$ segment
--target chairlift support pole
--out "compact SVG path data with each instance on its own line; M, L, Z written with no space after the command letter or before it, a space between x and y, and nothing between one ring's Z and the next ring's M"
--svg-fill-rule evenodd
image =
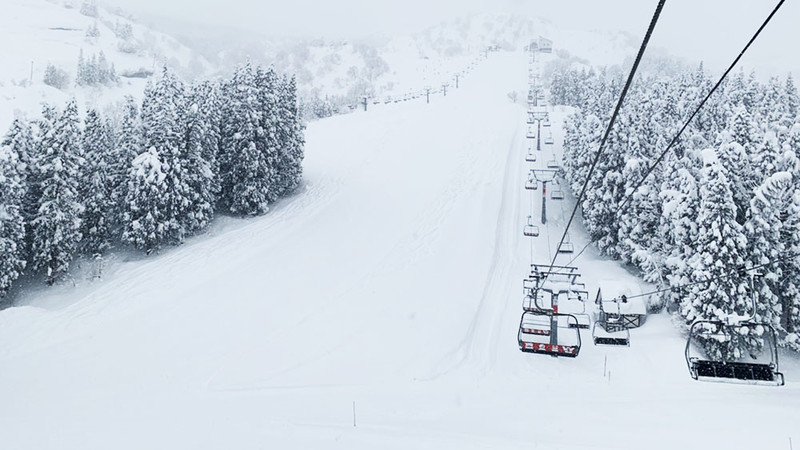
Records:
M550 339L551 345L558 345L558 300L559 293L551 293L551 302L553 313L551 317L551 322Z
M541 151L541 123L542 119L540 117L537 121L537 151ZM538 104L538 96L537 94L536 101Z
M543 181L542 198L542 207L541 222L542 224L546 224L546 197L547 199L546 191L547 181Z

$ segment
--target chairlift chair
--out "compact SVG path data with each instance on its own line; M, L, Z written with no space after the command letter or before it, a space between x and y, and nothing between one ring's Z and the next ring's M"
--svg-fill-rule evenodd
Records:
M611 327L607 326L607 322L595 321L595 322L592 328L593 345L610 346L630 346L630 333L629 329L625 327L619 328Z
M779 372L776 333L773 327L766 323L755 323L747 321L735 323L728 323L721 321L697 320L690 328L685 351L685 357L691 377L696 380L780 386L785 384L783 373ZM709 342L713 345L724 349L730 354L745 353L737 358L733 357L723 358L711 357L701 350L703 342ZM748 340L751 346L760 350L760 354L750 354L742 348L747 346ZM759 348L762 341L763 347Z
M533 237L538 237L540 233L538 226L534 224L531 216L528 216L527 223L524 228L523 232L524 236Z
M540 280L531 277L523 279L523 295L529 296L533 296L533 293L537 291L538 285Z
M538 180L534 179L529 179L526 181L525 188L527 190L538 190Z
M550 325L550 319L547 315L539 314L523 314L523 316L520 327L521 334L530 334L544 336L550 336L551 332Z
M543 308L539 306L547 302L541 297L542 293L539 291L535 291L535 294L527 295L523 296L523 302L522 307L523 311L532 312L536 312L544 314L551 310L553 308Z
M536 156L535 152L532 152L529 150L525 158L526 162L536 162Z
M543 122L542 126L546 128L547 128L551 127L551 123L548 118L547 120Z
M580 333L578 329L569 325L578 321L573 315L552 313L542 314L527 311L522 314L518 334L518 344L521 351L529 353L547 354L552 356L577 357L579 353L581 345Z
M559 169L560 167L559 163L555 157L555 155L552 160L548 160L547 163L547 168L552 169Z
M588 329L592 323L589 315L586 311L585 297L577 294L580 292L585 293L585 291L574 291L570 290L565 292L567 298L563 301L559 301L559 312L571 314L576 317L577 322L568 324L572 327L583 329Z
M574 252L574 246L572 242L570 241L569 234L567 234L565 240L561 244L559 248L558 249L558 253L570 254Z
M552 145L554 144L554 140L552 136L553 135L548 135L550 136L545 137L544 143L547 145Z
M561 200L564 198L564 194L562 189L558 186L556 185L551 191L551 199L554 200Z

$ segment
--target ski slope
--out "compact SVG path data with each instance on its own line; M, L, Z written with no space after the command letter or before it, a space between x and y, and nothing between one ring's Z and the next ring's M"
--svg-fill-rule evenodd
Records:
M525 106L508 100L509 91L527 92L527 57L520 53L494 53L445 97L385 105L312 123L307 132L306 188L262 217L250 220L222 219L206 234L152 258L120 257L111 262L102 280L31 290L18 307L0 311L0 447L11 449L468 449L617 449L788 448L790 437L800 443L800 363L789 355L781 362L788 384L777 388L701 383L690 380L683 358L684 340L666 315L651 316L643 328L633 330L631 348L593 348L589 332L583 332L584 347L576 360L521 353L515 338L521 312L522 285L531 253L537 262L546 262L553 252L572 202L548 203L549 222L532 246L521 230L531 202L523 186L527 172ZM591 293L600 285L646 290L633 275L590 249L576 262ZM565 111L552 113L556 147L562 138L560 124ZM577 226L570 234L578 250L587 239Z

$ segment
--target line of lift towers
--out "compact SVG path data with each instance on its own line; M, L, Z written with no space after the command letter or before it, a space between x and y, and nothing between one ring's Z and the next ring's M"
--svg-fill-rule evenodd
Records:
M527 99L527 150L525 159L529 166L524 188L530 195L530 211L523 229L524 236L531 239L530 272L523 281L523 312L519 323L518 342L520 351L549 355L555 357L578 357L581 347L581 330L591 330L592 341L595 346L630 347L630 329L642 326L648 314L643 297L619 295L604 299L599 288L592 303L577 267L570 261L565 265L538 264L534 262L533 240L539 238L541 231L534 217L534 205L537 195L541 200L541 226L547 223L548 184L551 186L549 199L557 203L565 198L561 187L562 169L556 156L548 106L537 63L537 54L551 53L552 43L543 37L529 45L529 89ZM753 384L784 385L784 377L778 370L778 355L774 329L766 323L754 323L751 316L732 315L724 320L697 320L690 328L685 351L685 358L691 377L696 380L733 382ZM710 358L701 351L700 341L710 339L720 342L734 342L757 334L764 341L764 350L750 359L733 361ZM556 254L570 257L575 251L568 233ZM546 155L546 164L542 167L539 155ZM754 312L757 300L754 296L751 304Z
M532 250L529 275L523 280L523 309L518 332L518 342L520 351L567 357L578 357L581 346L581 330L592 329L593 344L600 345L629 346L630 340L629 326L640 326L643 320L638 314L629 314L621 308L621 300L602 301L599 291L596 300L600 307L600 313L592 324L592 319L587 311L589 294L576 266L563 265L535 264ZM535 199L541 190L541 217L538 221L544 226L547 222L548 184L551 188L548 198L556 203L564 199L564 192L561 186L561 167L555 152L549 109L537 65L537 54L550 53L549 41L540 39L529 46L529 81L526 140L528 144L525 159L530 165L524 188L530 194L530 214L523 229L524 236L533 239L538 238L541 231L533 212ZM568 237L557 250L558 255L570 255L574 253L574 245ZM542 167L539 155L546 155L546 164Z

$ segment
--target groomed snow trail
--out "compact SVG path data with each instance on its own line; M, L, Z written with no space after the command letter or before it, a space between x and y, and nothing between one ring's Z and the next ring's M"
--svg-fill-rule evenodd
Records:
M114 263L102 281L35 292L19 307L0 312L0 447L14 449L199 449L322 448L329 449L558 448L563 449L638 448L786 448L800 421L800 366L794 358L784 363L788 386L772 388L693 383L685 369L682 338L665 316L655 316L633 334L630 349L592 348L588 332L577 360L519 353L516 336L530 247L521 229L530 204L522 185L526 171L525 108L508 100L509 91L526 92L527 58L521 54L493 54L445 97L388 105L310 124L307 135L306 188L262 218L244 221L223 218L209 233L151 259ZM590 250L577 261L590 291L608 283L639 286L634 276ZM550 202L548 225L533 246L536 262L547 262L563 225L562 207ZM558 144L563 111L553 113L553 131ZM571 236L579 249L587 237L576 227Z

